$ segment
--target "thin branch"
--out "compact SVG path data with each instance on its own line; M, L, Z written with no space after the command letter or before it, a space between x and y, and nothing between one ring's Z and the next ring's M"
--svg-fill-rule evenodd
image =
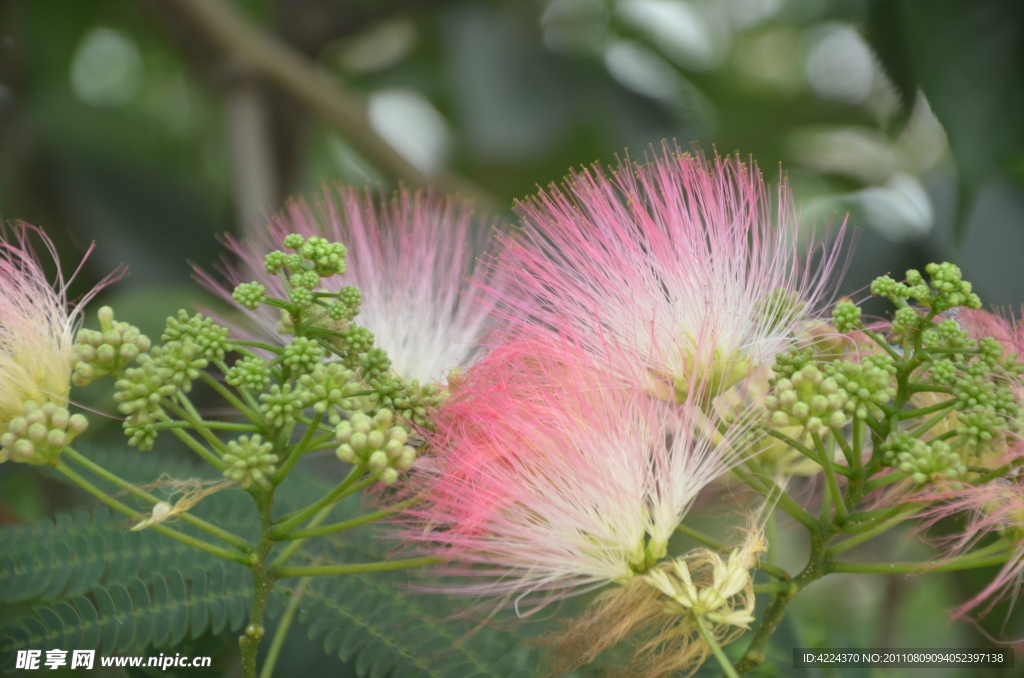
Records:
M433 184L448 193L456 193L474 200L483 207L492 208L497 201L485 191L465 179L446 173L440 173L429 177L413 166L373 129L366 112L365 103L358 94L347 89L335 78L312 62L296 49L254 26L231 5L220 0L163 0L176 6L202 29L208 38L260 76L280 87L342 133L347 142L390 177L415 187L424 187Z

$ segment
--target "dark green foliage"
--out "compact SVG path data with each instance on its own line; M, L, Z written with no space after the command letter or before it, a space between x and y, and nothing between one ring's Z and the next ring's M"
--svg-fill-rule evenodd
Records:
M358 676L372 678L397 678L462 676L484 678L525 678L536 674L531 668L529 651L519 648L516 636L487 627L475 628L474 622L452 618L455 612L445 596L409 592L406 585L408 573L396 572L315 578L304 595L299 618L311 639L321 639L325 652L336 653L344 662L353 662ZM335 550L337 560L361 562L380 557L381 549L369 544L357 545L351 542Z
M175 569L107 580L81 595L75 595L40 606L0 632L0 668L8 668L18 649L80 648L98 648L102 654L139 652L147 647L172 647L189 638L194 639L206 632L221 633L238 630L245 622L252 592L251 576L244 567L225 562L211 564L206 571L188 577Z
M101 654L141 654L149 648L166 649L209 633L231 636L246 623L252 592L251 576L246 568L219 559L149 530L131 532L126 518L97 505L44 522L0 529L0 602L28 602L34 607L0 632L0 670L10 667L18 649L97 648ZM445 596L410 593L408 571L313 578L305 594L296 623L329 654L335 654L361 677L380 678L444 677L521 678L535 675L529 651L519 648L516 636L455 617L457 612ZM135 483L150 483L163 473L178 479L216 477L216 471L187 462L128 451L87 451L88 457ZM373 527L363 527L332 538L311 539L292 562L372 562L383 558L388 547L374 538ZM205 498L192 512L246 538L255 537L257 515L248 494L232 488ZM278 515L295 509L326 493L332 484L297 470L278 490ZM294 581L280 582L270 604L271 616L280 616ZM358 496L341 502L332 519L342 520L359 514ZM210 538L179 520L172 527L203 539Z

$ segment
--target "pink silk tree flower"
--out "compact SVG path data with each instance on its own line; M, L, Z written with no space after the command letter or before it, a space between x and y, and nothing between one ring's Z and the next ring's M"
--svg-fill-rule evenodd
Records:
M337 291L349 285L360 288L363 303L355 322L368 328L375 335L375 345L386 350L398 377L428 383L439 381L449 370L471 363L478 353L480 341L491 325L490 316L498 295L505 287L501 274L480 263L480 259L495 255L500 244L493 236L492 224L474 216L471 204L402 189L389 201L352 188L339 187L336 194L329 190L312 206L302 200L293 202L256 237L241 241L228 237L227 244L239 263L223 265L227 285L197 269L200 282L230 303L234 285L254 281L265 286L268 294L284 298L283 283L264 269L264 256L280 247L285 236L292 233L340 242L348 248L347 273L323 280L323 291ZM267 305L253 310L243 309L255 324L256 331L233 325L241 336L274 343L286 343L291 340L281 331L279 311Z
M941 486L907 497L906 501L937 501L941 503L926 509L920 514L922 521L917 530L923 533L943 519L953 515L967 513L967 525L963 532L941 539L939 543L946 548L946 558L953 558L966 554L987 536L993 533L1010 541L1010 557L989 584L980 592L951 611L952 619L958 619L979 608L981 617L987 615L998 602L1009 599L1011 606L1008 615L1021 590L1021 585L1024 580L1024 485L1019 478L1009 479L998 479L982 485L966 485L960 484ZM1018 443L1017 455L1024 453L1024 443Z
M38 407L48 403L61 407L66 405L71 383L72 369L70 358L83 307L98 291L102 284L71 306L68 302L67 291L70 280L65 280L58 269L55 286L48 279L30 243L31 237L39 238L56 263L57 254L53 244L42 230L26 224L18 224L8 231L0 231L0 309L0 434L6 433L11 420L22 415L26 402Z
M668 541L702 488L740 461L742 421L723 437L715 420L692 403L677 404L654 398L640 390L623 388L620 381L596 368L592 356L578 347L556 340L532 337L498 347L464 373L464 379L435 414L436 431L427 440L436 455L421 460L414 481L420 500L404 511L399 522L401 539L422 553L444 558L439 574L461 578L442 590L468 596L512 601L521 616L549 602L614 583L626 584L664 558Z
M774 360L776 354L789 348L830 294L840 262L841 237L833 244L813 243L805 257L798 254L802 237L790 190L782 180L774 206L758 168L733 158L706 160L665 145L663 155L645 164L622 163L611 175L597 166L571 174L560 188L554 186L516 207L525 224L524 237L508 245L502 267L513 277L522 296L506 304L512 323L544 329L569 325L578 340L595 351L605 342L618 346L629 359L618 370L649 389L673 388L678 399L687 396L681 391L696 373L712 396Z

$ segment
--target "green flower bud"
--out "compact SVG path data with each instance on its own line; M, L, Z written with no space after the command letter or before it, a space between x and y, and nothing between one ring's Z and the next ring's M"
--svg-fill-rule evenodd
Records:
M201 356L207 360L223 360L225 353L229 348L226 341L228 332L227 328L216 325L213 320L200 314L189 317L188 313L183 309L178 312L177 317L168 317L165 330L161 338L165 343L174 341L193 344L199 348Z
M267 272L273 275L278 274L281 270L287 266L288 255L281 251L273 251L266 255L264 262Z
M967 472L967 468L958 454L942 441L927 442L913 437L908 433L898 431L890 436L889 440L882 444L885 462L911 476L917 484L962 478Z
M833 322L836 330L842 333L848 333L862 328L861 316L862 312L860 308L851 302L846 301L838 303L833 311Z
M302 257L313 262L314 269L322 277L328 277L346 272L346 264L347 248L340 243L333 243L321 238L314 236L308 239L301 250Z
M269 388L271 377L271 371L266 360L254 357L245 357L235 362L237 363L226 372L225 379L228 384L236 388L244 389L252 393L259 393Z
M320 364L324 356L324 350L316 341L303 337L298 337L285 347L282 362L297 374L307 374L313 371L316 366Z
M243 307L252 310L257 309L264 301L266 297L266 290L265 286L255 282L249 283L241 283L235 288L232 294L232 298Z
M293 287L289 293L289 298L292 303L300 308L305 308L309 306L313 303L314 299L313 293L310 290L303 287Z
M148 351L151 345L150 340L135 327L123 322L115 322L113 310L109 307L102 307L98 313L102 331L83 329L79 331L69 357L69 364L73 368L72 383L77 386L85 386L97 379L109 375L117 378L125 368L142 352Z
M64 408L52 403L37 404L33 401L26 401L22 404L23 416L12 419L8 424L8 430L0 436L0 463L7 461L37 465L50 465L55 463L61 452L76 437L87 429L88 421L83 415L78 414L72 415Z
M286 236L283 241L283 246L288 249L295 250L302 248L305 243L305 239L302 235L293 233Z
M281 428L295 422L295 415L307 406L309 393L298 384L293 390L292 384L279 385L275 384L271 386L270 392L261 394L260 398L261 404L260 408L268 423L275 428Z
M269 479L275 472L279 457L271 453L273 446L270 442L264 443L260 435L240 436L237 441L231 441L227 444L228 452L223 455L223 460L227 465L223 472L224 476L238 483L242 488L247 489L254 484L266 490L270 490L272 486Z
M365 465L383 484L390 484L397 480L398 473L411 467L416 457L416 450L407 444L408 432L404 427L392 425L395 419L394 413L389 410L381 409L373 417L361 412L354 412L349 419L339 422L335 429L336 438L341 445L337 448L336 454L339 460L345 463Z

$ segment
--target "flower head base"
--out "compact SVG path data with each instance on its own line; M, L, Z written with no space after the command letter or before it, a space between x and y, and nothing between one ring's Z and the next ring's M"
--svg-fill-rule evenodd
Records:
M67 283L59 273L55 287L48 281L30 245L29 238L35 236L41 239L56 262L57 257L52 243L41 230L19 223L0 242L0 370L0 434L6 432L12 419L22 416L28 401L38 407L48 402L60 407L65 406L71 383L72 367L70 359L81 308L100 288L94 289L69 310L67 300Z
M566 630L545 642L554 648L554 667L558 676L594 660L600 653L626 638L630 640L631 650L625 666L616 675L654 677L670 675L690 676L711 656L712 648L699 629L698 618L719 646L734 642L754 622L755 600L751 572L766 544L758 531L749 532L743 545L725 559L709 549L697 549L683 557L661 565L621 587L603 593L580 618L572 621Z
M258 238L240 242L229 239L228 246L240 259L238 266L225 266L228 288L199 271L200 281L229 301L233 294L259 328L255 334L236 327L240 333L286 345L292 322L272 306L259 306L266 294L296 302L295 293L308 293L310 319L344 336L344 351L355 356L376 345L386 351L392 362L390 369L400 378L430 384L442 379L445 373L476 358L480 339L490 326L490 314L504 285L500 275L479 261L493 254L496 244L486 223L476 223L469 205L402 190L389 202L349 188L340 188L337 193L327 192L315 206L295 201ZM293 276L289 291L277 274L304 257L314 263L320 291L338 294L338 301L326 309L316 305L307 281ZM275 250L286 237L286 246L296 250L295 255ZM365 328L350 324L356 316Z
M657 382L673 388L679 401L687 399L689 386L698 382L711 397L772 360L776 354L792 346L829 292L831 274L838 261L838 247L825 247L819 262L796 255L799 227L785 183L779 189L776 219L772 214L768 192L757 168L732 157L709 162L665 146L664 155L645 165L622 164L611 177L598 167L570 175L563 188L554 187L517 207L527 225L522 241L508 244L504 267L517 284L520 298L509 300L509 319L536 330L569 327L588 349L599 354L606 343L616 347L625 361L616 371L629 376L636 384L658 393Z

